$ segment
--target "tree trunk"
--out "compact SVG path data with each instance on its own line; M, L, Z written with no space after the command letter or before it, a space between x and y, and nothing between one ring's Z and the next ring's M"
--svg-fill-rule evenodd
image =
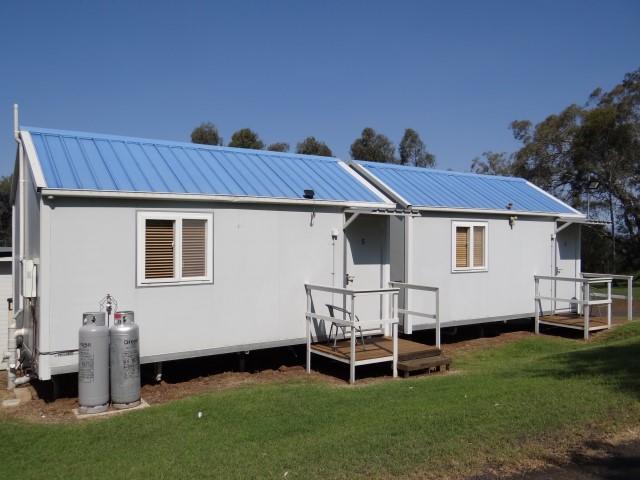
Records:
M610 190L609 192L609 208L611 227L611 267L612 273L616 274L616 248L615 225L615 219L613 203L613 196Z

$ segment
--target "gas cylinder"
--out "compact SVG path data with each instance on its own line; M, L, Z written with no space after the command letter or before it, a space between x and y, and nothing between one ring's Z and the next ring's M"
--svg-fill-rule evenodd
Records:
M109 399L109 331L105 324L105 312L88 312L83 314L82 325L79 330L79 349L78 382L79 412L84 414L89 413L99 413L107 410Z
M140 380L139 327L134 323L134 311L117 311L114 316L114 323L109 330L110 338L110 363L111 397L112 406L116 408L129 408L140 404L140 396L141 384Z

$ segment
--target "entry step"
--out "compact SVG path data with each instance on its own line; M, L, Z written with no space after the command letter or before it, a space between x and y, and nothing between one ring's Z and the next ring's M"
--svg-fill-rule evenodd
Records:
M437 370L441 372L447 370L449 370L451 362L450 358L441 354L432 356L400 361L398 363L398 370L402 372L404 377L407 378L411 372L422 371L429 373L433 370Z

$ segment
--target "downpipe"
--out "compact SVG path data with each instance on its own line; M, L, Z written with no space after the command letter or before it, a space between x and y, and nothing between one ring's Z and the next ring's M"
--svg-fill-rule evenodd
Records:
M26 181L25 176L25 163L23 147L20 137L19 126L19 116L18 105L14 103L13 110L13 134L18 150L18 157L19 179L18 183L19 189L17 198L14 200L19 203L20 215L18 228L20 236L20 240L19 245L14 245L14 249L19 248L19 258L21 263L22 257L25 250L25 185ZM14 299L13 314L9 316L8 327L8 347L7 390L13 390L16 384L16 373L19 362L17 340L17 328L16 317L23 312L23 298ZM13 255L13 261L16 262L16 253L14 250ZM15 283L15 276L13 280Z
M17 357L16 356L16 336L17 332L15 315L10 315L8 326L8 348L6 356L7 368L7 390L12 390L15 386Z
M8 330L13 333L9 340L9 348L13 348L13 352L9 352L8 361L11 362L8 366L8 380L7 389L12 391L15 387L27 384L31 381L31 375L33 355L29 348L24 345L24 339L25 329L17 329L15 323L15 318L12 318L12 327ZM23 375L17 376L19 371Z

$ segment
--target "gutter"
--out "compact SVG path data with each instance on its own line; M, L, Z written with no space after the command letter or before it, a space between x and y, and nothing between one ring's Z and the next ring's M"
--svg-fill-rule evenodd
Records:
M536 212L513 210L502 210L480 209L462 208L440 207L419 207L413 206L412 208L419 211L430 212L464 213L483 214L491 214L513 216L525 216L546 217L565 220L570 218L575 220L579 220L585 218L583 214L562 214L558 212Z
M173 200L179 201L222 202L236 204L254 204L287 205L326 207L335 207L350 208L355 207L378 208L389 208L389 203L359 202L345 202L329 200L299 199L273 197L257 197L241 196L194 194L159 193L151 192L133 192L102 190L59 189L45 187L40 189L42 195L50 199L57 197L75 197L121 199Z

